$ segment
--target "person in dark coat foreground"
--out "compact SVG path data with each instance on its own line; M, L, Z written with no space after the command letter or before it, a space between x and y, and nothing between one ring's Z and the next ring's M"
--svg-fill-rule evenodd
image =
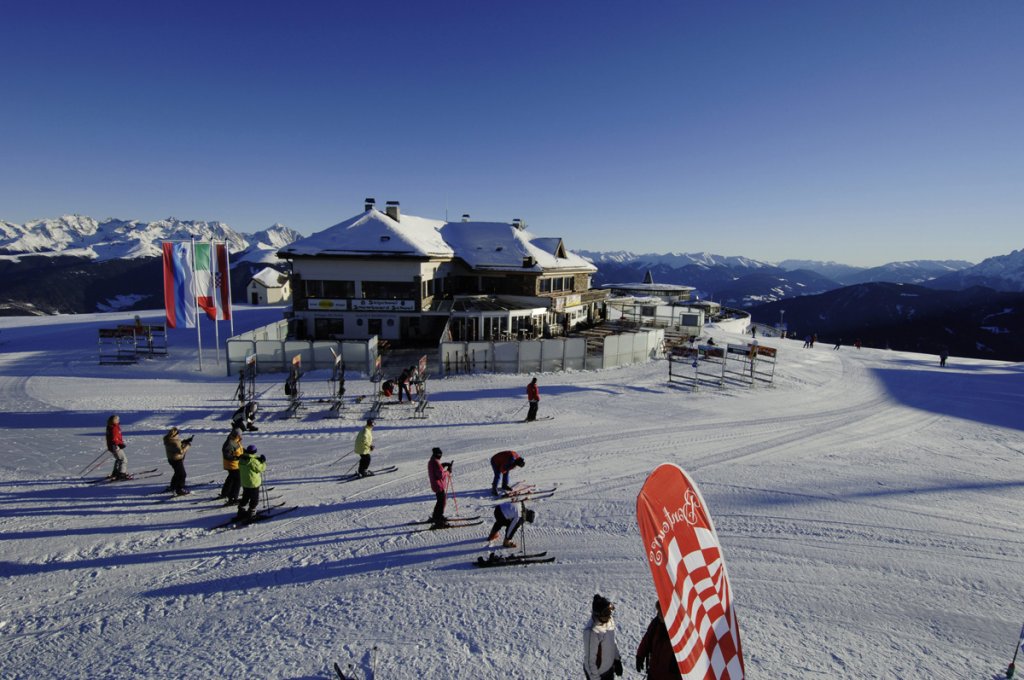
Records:
M636 651L636 671L643 672L646 665L648 680L681 680L681 675L662 613L660 603L656 601L656 615L651 621Z

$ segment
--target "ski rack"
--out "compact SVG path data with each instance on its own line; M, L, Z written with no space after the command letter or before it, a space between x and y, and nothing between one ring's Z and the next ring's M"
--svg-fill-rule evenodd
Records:
M746 345L730 344L726 347L726 363L723 375L735 382L752 387L758 382L770 384L773 382L777 353L775 348L759 345L756 341Z
M291 365L289 371L289 375L285 383L285 393L289 400L285 413L285 417L297 417L300 410L304 408L301 399L302 394L301 389L301 380L302 376L301 363L301 355L296 354L291 361Z
M257 361L257 356L254 352L253 354L246 356L244 365L239 374L239 382L235 392L234 398L243 406L248 403L255 400L256 387Z
M715 345L699 345L695 347L689 346L679 346L672 348L668 356L669 364L669 382L678 379L692 386L693 391L697 391L700 385L724 386L726 357L725 351L722 347Z
M166 356L168 352L166 325L125 324L112 328L98 328L99 364L127 364L136 362L142 357Z

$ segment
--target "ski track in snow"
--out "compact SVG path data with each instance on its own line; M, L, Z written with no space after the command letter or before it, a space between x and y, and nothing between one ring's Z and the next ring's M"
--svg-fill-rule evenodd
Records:
M1004 670L1022 619L1022 463L1020 365L955 359L941 372L932 357L883 351L800 347L800 341L766 341L781 348L773 386L701 388L669 383L664 359L631 368L540 375L542 422L521 423L526 376L481 374L432 380L428 419L414 419L410 406L388 404L377 419L373 468L398 465L396 473L339 484L356 459L350 447L370 405L347 405L339 418L327 417L326 371L311 372L302 380L309 407L296 418L284 419L283 376L259 376L260 430L244 437L269 457L266 484L295 512L244 528L211 530L235 509L210 509L222 478L219 453L235 404L230 398L237 382L209 359L199 373L192 331L172 331L171 357L130 366L97 366L94 329L123 320L116 313L0 322L5 341L0 354L0 521L5 549L0 566L0 646L6 678L182 677L327 678L334 662L366 679L579 677L582 629L594 591L617 602L618 641L627 669L652 612L654 594L635 526L635 497L647 474L660 462L677 462L700 483L720 535L738 609L750 677L993 678ZM519 538L531 552L547 550L555 564L475 570L492 519L489 456L507 447L521 452L528 463L512 477L557 487L554 497L531 502L539 517ZM78 472L103 450L103 424L112 411L121 414L131 470L158 468L160 476L113 484L85 485ZM425 479L430 447L440 445L455 464L455 494L445 513L482 516L478 526L432 532L407 523L427 518L434 501ZM186 498L162 501L169 474L159 438L172 423L197 437L187 462L190 483L213 482ZM238 326L266 323L265 311L248 310L237 315ZM370 392L369 383L350 378L349 393ZM90 477L109 472L109 457ZM718 342L742 339L714 331Z

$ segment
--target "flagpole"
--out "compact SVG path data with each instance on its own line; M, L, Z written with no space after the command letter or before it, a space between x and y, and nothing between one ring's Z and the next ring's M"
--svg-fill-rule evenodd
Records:
M192 275L191 288L191 302L195 312L197 336L197 341L199 369L202 373L203 367L201 336L201 320L198 311L196 284L195 251L195 237L190 238Z
M210 249L210 263L213 289L211 292L213 292L215 340L215 362L219 366L220 349L219 342L220 299L220 290L216 283L217 282L216 275L218 270L217 245L217 241L211 240Z
M226 282L228 294L227 299L228 305L229 327L230 336L234 338L233 319L234 319L230 275L231 268L230 261L230 248L229 243L225 240L225 260L227 271L225 275L227 276Z

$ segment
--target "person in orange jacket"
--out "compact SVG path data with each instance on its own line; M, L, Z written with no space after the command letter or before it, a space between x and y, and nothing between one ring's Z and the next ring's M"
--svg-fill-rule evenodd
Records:
M536 418L540 400L536 377L533 377L526 389L529 404L529 408L526 421L534 421Z

